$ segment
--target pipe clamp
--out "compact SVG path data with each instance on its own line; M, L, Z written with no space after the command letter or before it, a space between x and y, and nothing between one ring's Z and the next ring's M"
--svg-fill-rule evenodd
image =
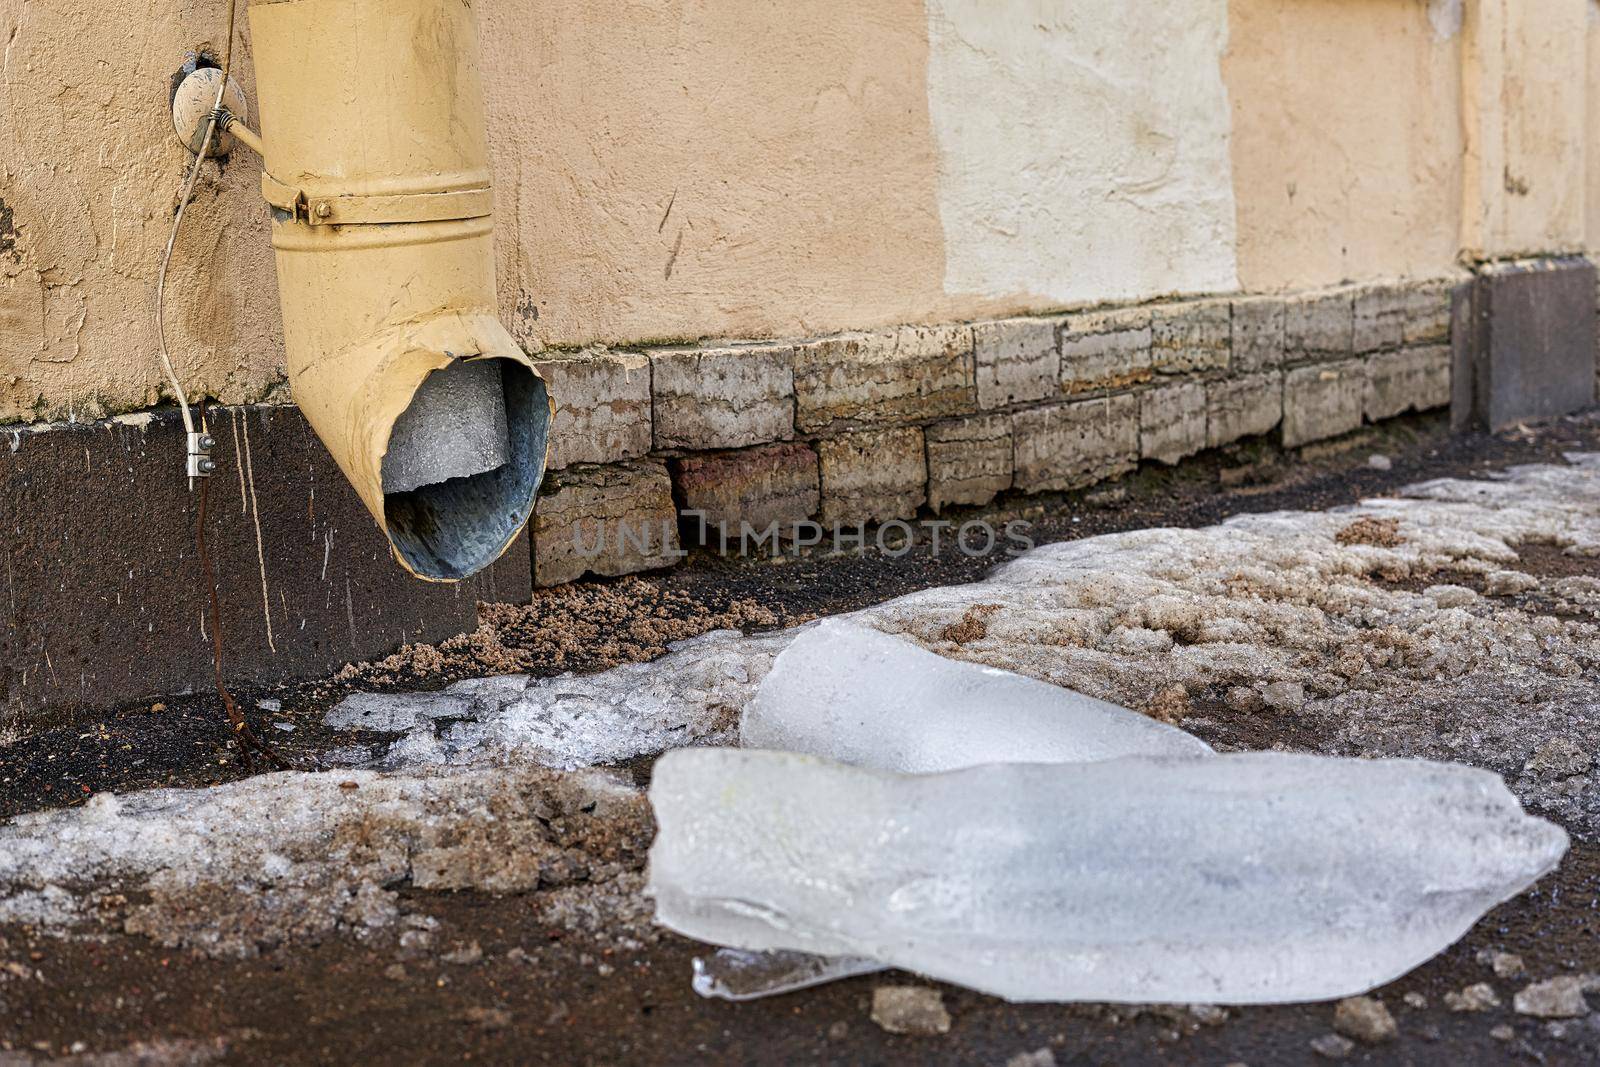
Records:
M262 195L269 205L294 219L314 226L325 225L397 224L471 219L492 215L493 191L487 187L443 192L366 195L308 196L304 190L284 184L263 171L262 178Z

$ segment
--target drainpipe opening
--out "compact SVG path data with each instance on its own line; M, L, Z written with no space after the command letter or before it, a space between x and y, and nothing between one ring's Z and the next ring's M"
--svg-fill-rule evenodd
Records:
M383 506L386 531L397 555L419 578L455 581L476 572L500 556L528 520L545 467L551 406L543 380L527 366L513 359L483 356L455 360L426 376L391 430L382 463Z

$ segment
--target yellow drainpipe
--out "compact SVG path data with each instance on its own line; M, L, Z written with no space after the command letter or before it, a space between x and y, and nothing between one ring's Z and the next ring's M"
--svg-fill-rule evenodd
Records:
M475 19L468 0L254 0L250 13L264 160L263 191L271 206L289 381L296 401L389 539L396 558L417 577L446 582L466 577L497 559L522 530L545 469L552 401L526 355L497 318L492 236L492 197ZM452 368L449 380L482 359L498 361L499 375L477 365L464 373L480 383L488 372L504 395L503 429L494 468L418 487L392 472L386 493L384 464L397 424L430 374ZM422 430L412 456L453 464L461 429L482 437L479 426ZM413 413L405 433L439 407L436 399ZM444 411L456 394L445 388Z

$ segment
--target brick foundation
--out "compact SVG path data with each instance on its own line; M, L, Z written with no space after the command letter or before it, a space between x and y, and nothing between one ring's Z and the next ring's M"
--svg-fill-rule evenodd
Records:
M680 538L710 541L744 521L757 531L809 521L852 526L989 503L1000 493L1075 490L1132 470L1140 461L1176 462L1202 449L1274 432L1290 447L1349 432L1365 422L1447 405L1471 319L1460 279L1440 279L1283 295L1196 299L955 325L910 326L813 339L544 355L540 362L558 404L551 467L528 537L485 575L457 587L413 582L392 563L383 540L294 408L224 411L212 519L229 615L230 671L241 683L315 676L344 663L471 627L477 599L519 600L538 586L667 566L683 556ZM0 694L15 707L103 704L206 684L208 662L192 556L192 500L172 471L183 448L171 416L74 427L17 428L0 457L12 549L3 580L14 608L0 656ZM1501 306L1533 320L1552 302L1523 297L1526 271L1479 284ZM255 493L241 489L231 442L251 431ZM1593 274L1551 271L1549 286L1564 278L1594 294ZM1494 370L1511 344L1503 330L1482 358Z

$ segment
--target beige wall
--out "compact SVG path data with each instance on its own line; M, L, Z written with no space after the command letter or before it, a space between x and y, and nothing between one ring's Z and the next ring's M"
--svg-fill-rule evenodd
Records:
M189 49L221 39L221 4L0 0L0 40L6 41L0 85L0 197L8 235L0 239L0 422L41 417L87 417L149 405L160 395L152 314L154 279L187 156L173 137L166 102L168 77ZM272 261L256 163L240 154L222 175L208 167L175 257L168 316L174 358L194 383L234 402L261 397L277 379L281 348ZM250 85L248 49L240 73Z
M480 0L498 199L496 239L503 317L529 345L816 333L908 321L937 321L1187 292L1300 288L1351 279L1436 275L1451 269L1463 247L1505 254L1600 245L1600 157L1600 107L1586 104L1600 75L1594 0L1138 0L1108 7L1098 0L763 0ZM4 62L0 122L0 422L133 411L163 399L151 316L155 271L187 157L169 133L166 80L186 51L218 40L224 0L0 0ZM233 402L282 397L276 289L255 160L241 151L221 171L208 167L176 258L168 323L174 352L189 388ZM247 31L237 73L253 89Z
M1587 22L1586 26L1587 62L1585 106L1586 134L1584 141L1586 148L1586 180L1585 185L1586 241L1589 251L1600 253L1600 0L1587 0Z
M1461 159L1459 32L1432 18L1423 0L1235 0L1230 6L1229 49L1224 63L1232 109L1232 154L1238 212L1240 282L1248 290L1317 286L1356 278L1430 276L1449 270L1458 253Z
M1584 247L1587 137L1587 32L1591 0L1481 0L1468 6L1464 40L1463 125L1467 133L1462 248L1474 256L1507 257L1550 251L1576 251Z

